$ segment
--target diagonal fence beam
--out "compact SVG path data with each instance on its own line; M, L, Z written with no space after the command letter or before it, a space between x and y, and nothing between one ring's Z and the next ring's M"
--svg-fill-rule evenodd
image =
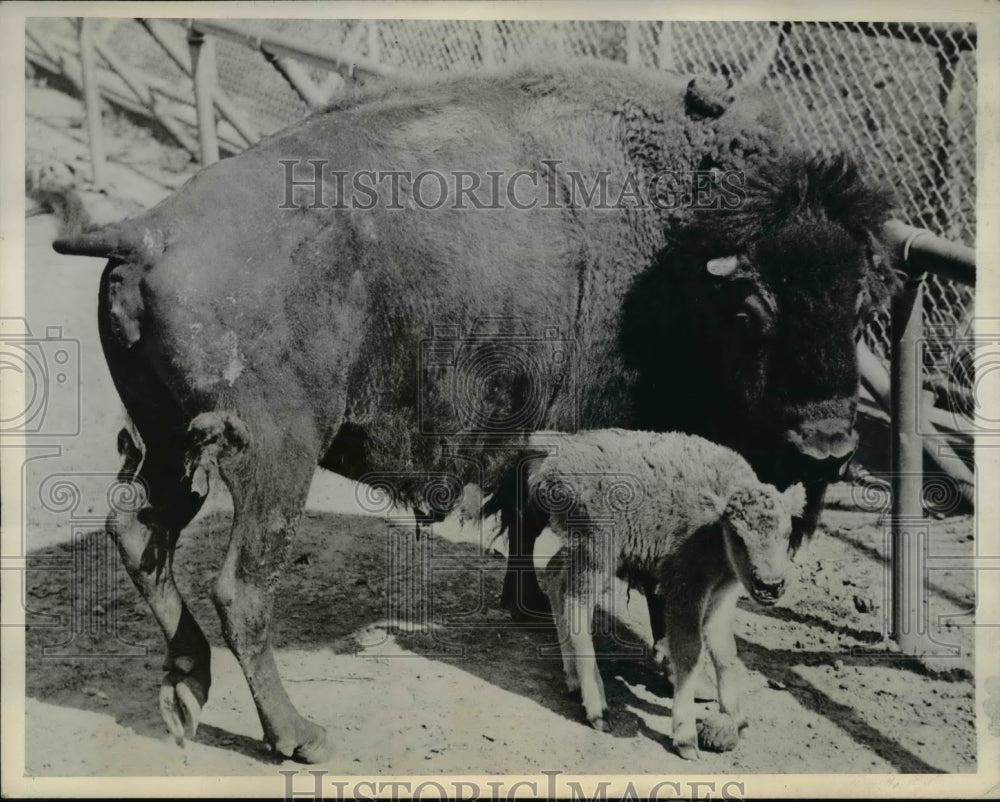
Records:
M188 77L192 78L192 70L189 52L167 34L164 22L146 18L136 18L137 22L144 28L178 68ZM248 146L253 144L260 139L260 134L256 127L249 123L226 93L216 85L213 96L213 102L219 113L243 138Z
M294 60L273 53L262 46L260 50L265 59L285 80L289 85L311 109L318 109L326 105L327 97L311 78L303 66Z

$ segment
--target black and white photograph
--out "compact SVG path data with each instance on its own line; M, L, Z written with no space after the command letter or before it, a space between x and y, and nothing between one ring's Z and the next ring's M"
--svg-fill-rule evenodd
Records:
M4 796L263 796L281 798L756 798L761 796L994 797L1000 784L1000 500L999 173L1000 7L965 0L951 4L245 3L32 3L4 5L0 322Z

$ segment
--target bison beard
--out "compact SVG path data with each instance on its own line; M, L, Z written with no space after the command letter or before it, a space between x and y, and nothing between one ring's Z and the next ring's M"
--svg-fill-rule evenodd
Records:
M885 193L866 184L848 158L818 159L793 151L756 100L701 102L693 84L670 75L589 62L568 70L528 68L374 91L320 113L202 171L172 197L139 217L54 244L60 252L111 258L100 287L99 330L112 377L143 443L143 459L133 479L149 489L146 508L109 525L128 571L153 610L170 645L163 714L173 732L193 733L210 684L207 643L172 580L170 559L144 560L149 540L172 547L202 503L187 472L192 448L209 448L236 507L230 545L214 594L224 633L248 680L268 743L282 754L313 762L326 754L325 732L294 710L277 674L267 635L275 589L317 463L355 479L372 474L394 478L397 495L433 519L446 509L425 506L427 476L449 474L492 491L499 468L534 428L565 431L612 427L683 430L717 440L744 453L769 483L810 480L810 506L798 527L799 538L815 526L824 486L851 451L857 387L854 336L870 307L885 300L895 281L876 238L890 207ZM660 170L738 172L746 177L746 200L739 209L711 211L645 206L616 211L571 207L493 212L403 209L280 208L285 187L281 159L324 159L332 172L384 167L400 171L490 169L512 175L548 159L588 177L608 170L646 182ZM458 360L428 367L420 349L443 326L459 351L482 341L480 322L500 316L518 325L487 333L488 348L522 355L514 369L492 373L488 391L471 400L449 392ZM537 526L513 525L506 600L520 612L543 604L530 558ZM230 424L211 434L219 448L189 434L189 425L205 413ZM530 400L530 415L511 415Z

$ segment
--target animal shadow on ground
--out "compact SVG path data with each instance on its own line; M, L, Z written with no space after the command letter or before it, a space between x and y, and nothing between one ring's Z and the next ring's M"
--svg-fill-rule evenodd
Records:
M455 544L433 536L415 537L412 529L365 517L307 513L303 518L289 565L278 590L272 628L274 649L330 650L341 655L358 652L372 631L387 631L403 649L447 662L505 690L528 697L571 721L586 725L579 697L566 691L554 625L514 623L498 604L505 562L470 543ZM163 737L165 731L157 707L164 646L158 626L120 564L114 544L102 531L94 531L62 544L32 552L28 562L26 598L26 695L56 705L105 713L142 736ZM670 737L648 729L628 707L669 717L670 687L641 637L618 620L598 612L594 635L611 711L612 735L628 738L642 731L670 749ZM174 576L190 608L213 646L225 645L209 594L226 550L230 515L215 512L195 521L182 535L174 558ZM205 723L196 739L266 761L275 759L260 742ZM101 565L102 578L78 574L68 566ZM641 596L635 595L630 603L645 605ZM641 698L629 688L646 688Z
M497 606L505 562L471 543L453 543L434 536L416 537L412 529L378 518L308 513L303 518L287 570L277 592L272 639L275 649L326 650L349 655L364 648L365 633L384 629L405 650L448 663L505 690L527 697L582 727L586 726L581 701L566 691L555 631L551 623L516 624ZM26 594L26 695L52 704L101 712L141 734L162 738L164 731L157 707L164 644L156 623L120 565L114 545L101 531L29 555ZM595 624L595 643L609 703L612 736L626 739L640 734L673 751L668 725L662 731L649 725L643 713L665 720L670 714L671 689L648 644L619 619L599 612ZM933 768L868 725L854 710L827 697L792 670L794 666L845 655L771 649L742 639L739 651L748 667L789 688L801 705L826 717L904 772L929 771ZM225 644L209 594L228 544L229 515L215 512L196 521L182 536L173 562L178 585L212 645ZM212 726L202 726L197 739L264 761L277 761L259 741ZM103 579L89 582L73 566L96 566ZM640 594L633 594L630 604L646 605ZM65 641L74 634L70 647L52 647Z

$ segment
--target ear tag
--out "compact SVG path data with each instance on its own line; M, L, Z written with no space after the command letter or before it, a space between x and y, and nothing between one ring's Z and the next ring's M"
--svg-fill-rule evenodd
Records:
M730 275L735 272L739 264L739 258L736 256L728 256L713 259L708 261L706 266L709 274L719 277L725 277Z

